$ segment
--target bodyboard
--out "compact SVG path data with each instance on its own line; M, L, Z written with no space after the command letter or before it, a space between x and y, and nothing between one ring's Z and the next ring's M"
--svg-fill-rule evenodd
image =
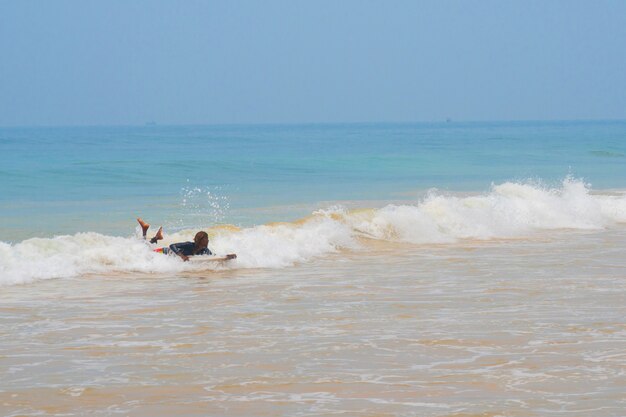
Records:
M198 263L215 262L219 262L228 261L233 259L235 258L229 258L225 256L207 255L197 255L195 256L190 256L189 258L189 262Z

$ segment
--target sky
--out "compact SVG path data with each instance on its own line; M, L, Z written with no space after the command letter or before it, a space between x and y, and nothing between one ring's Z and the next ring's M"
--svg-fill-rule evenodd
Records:
M532 1L364 1L271 1L58 0L52 1L0 0L0 126L112 125L181 124L396 122L532 120L626 119L626 1Z

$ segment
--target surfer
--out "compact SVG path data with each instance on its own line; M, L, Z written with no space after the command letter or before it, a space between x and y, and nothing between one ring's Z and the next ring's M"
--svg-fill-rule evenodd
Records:
M190 256L203 255L214 255L208 247L209 240L207 232L202 231L198 231L194 237L194 241L182 242L172 244L168 247L166 247L155 249L155 252L166 254L173 253L179 256L184 261L188 261ZM145 239L150 225L140 218L136 218L142 230L143 238ZM163 239L162 227L160 227L154 237L150 239L150 243L154 244ZM236 254L226 255L226 259L232 259L236 258Z

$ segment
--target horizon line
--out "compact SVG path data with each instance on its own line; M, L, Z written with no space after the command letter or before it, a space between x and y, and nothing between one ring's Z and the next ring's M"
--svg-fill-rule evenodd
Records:
M56 124L8 125L0 125L0 129L57 128L95 128L150 127L210 127L243 126L299 126L324 125L328 126L339 125L400 125L439 124L443 125L462 124L497 123L530 123L587 122L626 122L626 118L622 119L617 118L579 119L508 119L490 120L486 119L472 120L468 120L447 118L442 120L418 121L337 121L283 122L217 122L213 123L209 122L189 123L161 123L154 121L148 121L141 124Z

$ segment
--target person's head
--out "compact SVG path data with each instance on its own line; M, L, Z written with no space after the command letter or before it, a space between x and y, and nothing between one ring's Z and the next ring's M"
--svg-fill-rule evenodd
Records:
M209 240L208 235L207 233L203 231L198 231L200 232L197 232L194 238L194 245L196 249L203 249L208 247Z

